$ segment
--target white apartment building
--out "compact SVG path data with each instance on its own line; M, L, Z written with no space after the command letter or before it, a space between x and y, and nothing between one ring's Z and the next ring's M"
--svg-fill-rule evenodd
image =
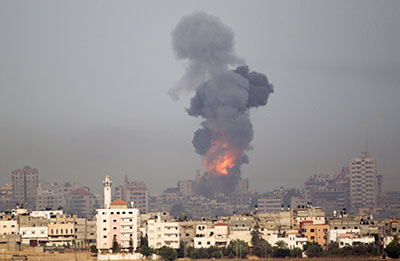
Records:
M0 235L11 235L18 234L19 232L19 228L17 220L1 220L0 223Z
M221 247L229 245L229 233L228 224L219 222L210 227L206 224L197 224L196 228L194 240L194 248L207 248L211 246L216 246Z
M27 226L25 227L20 227L19 234L21 235L22 243L23 244L28 244L32 246L42 245L47 244L48 240L48 227L46 226Z
M164 222L159 214L156 219L151 219L147 221L147 231L149 248L150 247L157 249L163 246L167 246L176 249L178 249L180 245L180 231L178 222Z
M130 241L132 241L134 250L135 250L139 247L140 235L140 217L139 210L135 208L128 208L128 203L121 200L117 200L110 203L110 208L104 209L97 209L96 221L97 227L97 248L101 251L109 251L112 249L113 241L117 241L122 249L128 249L130 246Z
M303 249L303 247L307 242L307 238L305 237L299 237L298 235L298 231L296 230L292 230L286 231L286 235L285 237L279 236L277 231L271 231L266 230L262 231L262 238L266 240L267 242L273 246L275 246L278 241L282 241L286 244L289 249L298 248Z
M373 236L363 237L358 236L354 234L341 234L339 238L338 239L339 247L341 248L347 246L351 246L355 243L360 244L368 244L376 242Z
M30 214L30 216L35 217L42 217L48 219L57 215L63 215L63 210L42 210L38 211L32 211Z
M368 152L362 152L359 158L353 158L350 162L350 202L352 208L364 208L375 207L376 205L378 191L377 184L377 172L376 159L372 158Z

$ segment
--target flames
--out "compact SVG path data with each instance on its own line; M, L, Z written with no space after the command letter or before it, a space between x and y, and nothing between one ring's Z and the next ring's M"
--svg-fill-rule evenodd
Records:
M230 169L234 167L237 159L240 153L238 149L236 149L229 145L230 144L223 140L215 140L212 145L206 154L204 155L202 163L203 167L208 171L208 173L219 175L228 175Z

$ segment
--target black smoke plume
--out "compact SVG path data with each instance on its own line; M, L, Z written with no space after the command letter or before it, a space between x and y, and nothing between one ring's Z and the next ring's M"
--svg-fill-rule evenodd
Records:
M189 64L185 74L180 82L169 92L177 98L181 90L196 90L195 96L191 100L190 107L186 109L190 116L201 117L205 119L201 124L201 128L196 131L192 142L197 153L203 156L203 164L207 171L196 185L196 189L198 193L209 196L219 192L227 194L233 192L240 178L240 165L249 161L245 151L250 149L250 143L253 138L253 129L249 116L249 108L266 105L269 95L273 91L273 87L264 74L250 71L248 66L241 65L230 71L229 66L239 65L243 61L234 54L234 39L232 30L225 25L216 17L201 12L197 12L183 18L172 32L173 46L178 59L189 59ZM212 167L218 159L224 158L226 154L233 160L233 164L226 167L226 174Z

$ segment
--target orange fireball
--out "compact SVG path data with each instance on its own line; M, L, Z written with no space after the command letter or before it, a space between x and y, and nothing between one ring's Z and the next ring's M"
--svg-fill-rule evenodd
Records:
M202 163L203 167L211 174L224 175L228 175L228 168L233 168L238 157L239 151L231 146L226 142L220 140L216 140L213 144L209 150L204 156Z

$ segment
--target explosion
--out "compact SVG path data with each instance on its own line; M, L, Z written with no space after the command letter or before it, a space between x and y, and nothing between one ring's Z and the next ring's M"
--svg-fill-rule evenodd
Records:
M203 167L210 173L218 175L228 175L228 170L234 167L235 162L240 154L240 152L233 148L229 147L228 143L222 141L216 140L212 145L209 150L204 156L202 162Z
M196 131L192 142L197 153L203 156L202 165L206 171L202 177L201 181L196 184L196 189L198 193L209 196L219 192L226 193L232 193L241 177L240 166L244 163L248 163L248 158L244 151L251 149L250 144L253 138L253 128L249 116L249 108L266 105L269 94L273 92L273 87L264 74L250 71L247 65L241 65L243 61L234 54L234 39L232 30L221 22L217 17L200 12L195 12L194 14L183 17L172 33L173 45L177 59L188 59L189 63L185 74L178 84L170 92L172 97L177 98L182 91L196 91L195 96L191 99L190 107L186 109L190 116L203 118L202 127ZM229 70L229 67L238 65L235 70Z

